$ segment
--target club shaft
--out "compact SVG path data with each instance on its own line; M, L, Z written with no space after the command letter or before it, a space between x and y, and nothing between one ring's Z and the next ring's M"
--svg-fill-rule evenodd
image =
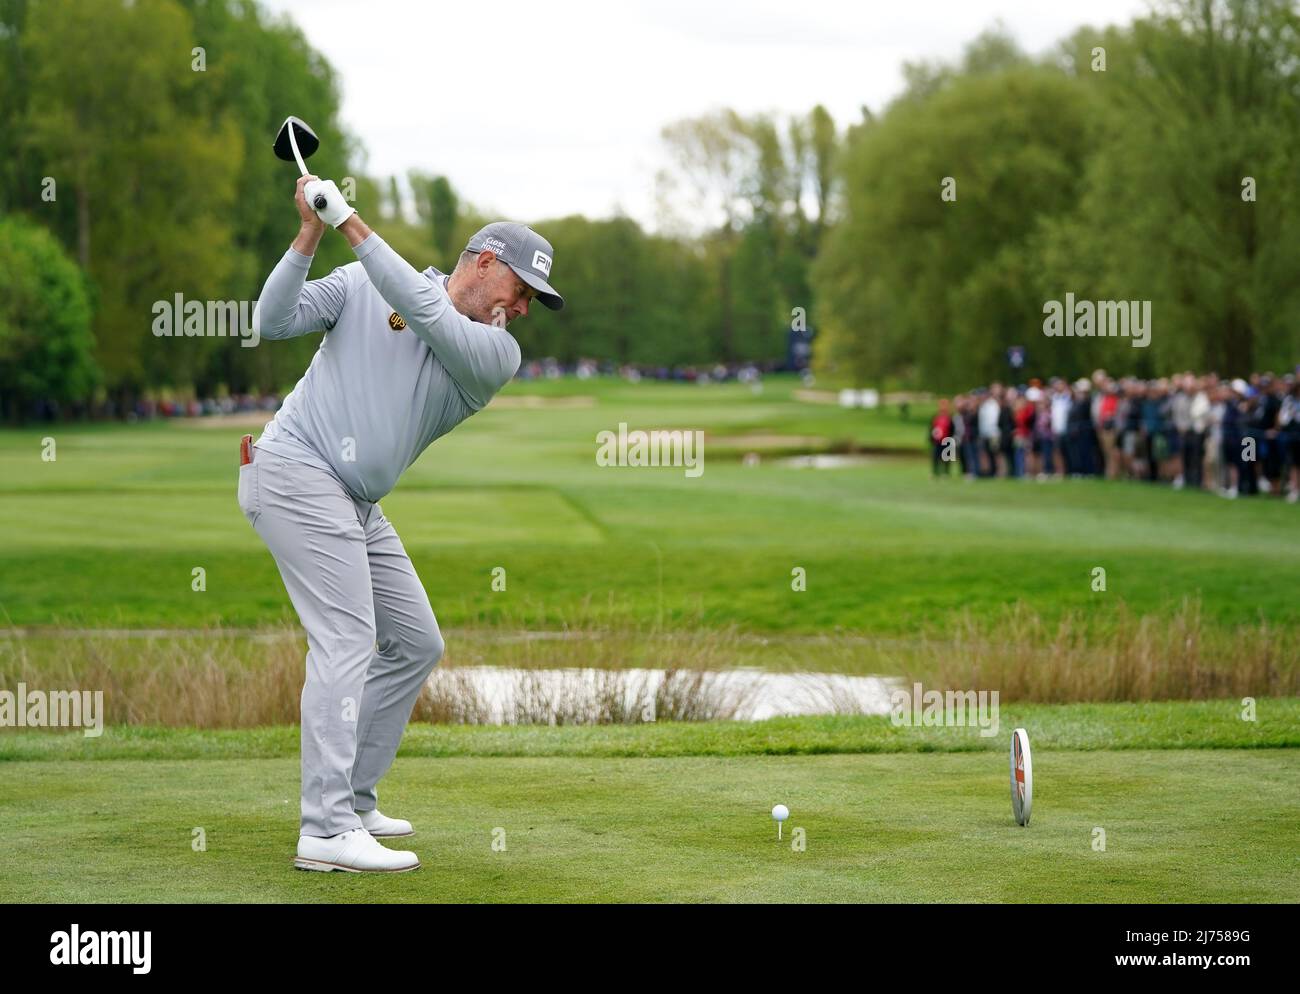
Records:
M300 153L296 139L295 130L291 122L288 127L288 131L290 144L295 160L300 169L301 175L307 175L308 171L305 162Z
M288 134L291 148L296 162L300 170L301 175L308 175L307 167L298 147L294 126L291 121L288 125ZM324 209L327 203L325 195L317 195L313 200L313 206L318 210Z

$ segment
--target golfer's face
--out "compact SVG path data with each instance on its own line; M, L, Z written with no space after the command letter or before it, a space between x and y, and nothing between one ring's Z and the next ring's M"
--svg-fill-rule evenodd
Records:
M536 296L536 292L522 281L507 264L498 259L490 289L492 314L495 314L499 309L504 312L507 323L527 314L532 299Z

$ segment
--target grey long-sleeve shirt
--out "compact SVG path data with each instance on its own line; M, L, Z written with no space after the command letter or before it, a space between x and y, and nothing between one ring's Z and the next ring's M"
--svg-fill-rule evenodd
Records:
M355 248L359 261L338 268L322 279L305 282L312 259L290 248L270 274L253 314L253 325L263 339L281 339L324 330L325 336L305 373L256 442L257 449L333 472L353 495L367 501L379 501L430 443L482 408L516 373L522 356L518 343L505 329L472 320L456 310L446 291L447 276L432 267L418 273L374 232Z

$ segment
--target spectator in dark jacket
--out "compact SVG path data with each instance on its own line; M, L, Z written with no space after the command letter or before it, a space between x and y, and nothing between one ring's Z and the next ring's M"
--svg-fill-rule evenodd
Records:
M1071 476L1078 477L1096 475L1094 455L1096 441L1091 410L1091 383L1086 379L1079 379L1075 385L1076 395L1070 410L1067 423L1067 435L1070 452Z
M958 415L955 420L955 426L963 473L968 479L979 476L979 455L978 400L974 395L968 394L959 398Z
M1282 478L1289 478L1286 495L1287 503L1300 503L1300 380L1291 385L1289 392L1285 395L1279 409L1278 423L1279 441L1282 452Z
M1018 476L1015 460L1014 415L1014 406L1019 395L1015 388L1007 388L999 410L999 431L1000 451L1005 475L1009 477Z
M1231 499L1238 497L1238 484L1243 464L1243 428L1240 407L1242 399L1233 386L1226 385L1221 388L1221 395L1224 403L1221 427L1222 464L1225 470L1225 487L1221 494Z
M1281 447L1278 442L1277 422L1282 402L1282 394L1278 389L1281 385L1269 372L1259 378L1259 390L1248 431L1257 443L1257 489L1269 493L1280 487L1281 463Z

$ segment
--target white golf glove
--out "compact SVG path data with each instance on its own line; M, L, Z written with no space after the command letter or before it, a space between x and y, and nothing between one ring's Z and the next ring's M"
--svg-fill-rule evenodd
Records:
M333 180L316 180L306 184L303 191L306 201L312 207L323 222L337 228L356 212L346 201ZM316 203L318 196L324 196L325 203L324 207L317 207Z

